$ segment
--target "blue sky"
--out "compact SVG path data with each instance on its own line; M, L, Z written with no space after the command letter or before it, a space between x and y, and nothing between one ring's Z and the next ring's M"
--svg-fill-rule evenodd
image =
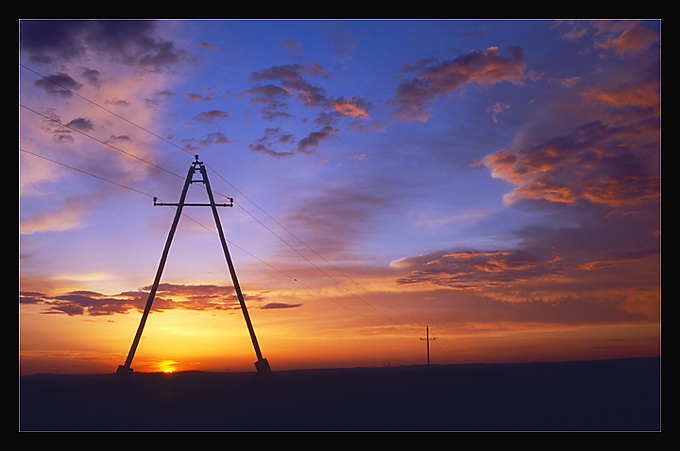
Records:
M422 357L418 338L427 326L439 333L439 362L594 358L657 354L660 344L660 21L434 20L181 20L169 21L20 21L20 225L21 357L26 372L56 368L104 371L127 352L174 213L169 207L153 207L152 196L174 203L195 154L205 163L215 193L235 198L235 207L219 211L243 288L249 295L256 329L279 367L413 364ZM181 222L163 278L166 284L146 333L162 341L182 340L209 316L227 315L230 327L216 321L213 337L243 333L210 212L195 208ZM140 347L139 365L153 369L153 362L174 362L175 368L244 368L251 364L247 342L227 356L188 356L148 345ZM87 351L61 341L73 326L105 339ZM328 341L332 354L300 347L311 339ZM181 312L199 323L161 328ZM191 198L205 200L205 194L194 187ZM208 297L206 287L222 288Z

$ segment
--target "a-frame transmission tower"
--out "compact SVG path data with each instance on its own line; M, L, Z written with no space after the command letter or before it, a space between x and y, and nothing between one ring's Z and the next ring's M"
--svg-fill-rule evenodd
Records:
M207 206L211 207L216 226L232 280L245 320L257 358L255 364L258 374L265 375L271 374L271 370L267 361L262 355L246 306L228 249L227 244L216 207L221 206L233 206L233 199L227 204L216 204L210 185L204 165L197 156L191 165L178 203L158 203L154 197L154 205L177 207L175 216L166 241L154 282L150 291L140 323L124 365L119 365L116 373L117 377L125 377L130 375L133 371L130 366L137 348L159 284L173 237L177 228L182 211L184 206ZM196 182L204 183L210 203L186 203L185 201L188 189L191 184ZM202 178L194 180L194 175L198 171Z

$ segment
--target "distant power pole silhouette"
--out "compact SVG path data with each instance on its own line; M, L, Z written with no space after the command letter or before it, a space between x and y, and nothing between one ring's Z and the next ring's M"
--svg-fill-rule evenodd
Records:
M246 306L229 252L216 207L221 206L233 207L233 199L227 204L216 204L213 195L204 165L196 155L195 160L191 165L178 203L158 203L154 197L154 206L177 206L176 213L167 238L153 285L150 291L140 323L124 365L119 365L116 373L117 377L125 377L130 375L133 371L130 366L137 348L159 284L173 237L177 228L183 207L188 206L207 206L211 207L216 226L236 293L240 304L251 339L257 358L255 366L259 374L266 375L271 372L268 362L263 358ZM204 183L210 203L185 203L187 192L190 185L197 182ZM197 181L193 179L196 170L200 172L202 179Z
M423 340L427 342L427 359L428 371L430 367L430 341L437 339L435 337L431 338L429 336L429 327L427 327L426 330L426 339L420 338L420 340Z

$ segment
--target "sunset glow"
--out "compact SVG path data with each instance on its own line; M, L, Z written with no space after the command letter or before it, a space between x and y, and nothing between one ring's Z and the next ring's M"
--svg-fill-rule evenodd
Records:
M20 21L20 26L19 192L20 212L20 373L113 373L125 360L144 308L175 211L173 207L153 205L153 198L176 203L195 154L204 162L218 203L233 197L235 206L219 208L220 218L259 343L273 370L414 365L426 363L425 332L429 326L433 364L587 360L660 355L661 294L660 277L660 21L435 20L251 20ZM132 365L135 371L172 374L183 371L254 371L255 356L209 207L187 207L180 221L146 327ZM191 184L188 202L208 201L201 184Z

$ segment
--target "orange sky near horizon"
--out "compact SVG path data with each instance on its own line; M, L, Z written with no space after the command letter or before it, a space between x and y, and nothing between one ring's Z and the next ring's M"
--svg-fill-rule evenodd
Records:
M341 289L275 291L262 286L266 299L258 299L259 294L244 290L260 347L274 370L421 365L427 363L425 328L430 327L432 364L494 363L607 359L660 355L660 327L656 322L599 323L597 309L592 311L593 324L584 319L590 312L564 311L544 313L545 317L518 322L513 316L513 304L521 308L524 302L507 300L506 313L498 312L472 321L464 305L459 306L461 320L447 299L459 297L460 292L447 289L421 290L387 288L383 291L376 290L380 302L369 303ZM169 310L155 311L149 317L142 340L131 367L139 372L186 371L253 371L256 358L241 311L232 298L228 309L193 310L190 292L184 291ZM20 333L22 375L43 372L47 368L56 373L109 373L124 361L141 316L141 310L132 309L112 320L110 316L48 315L50 328L45 328L46 316L42 307L22 307ZM647 310L659 294L652 291L631 312L653 316L661 313ZM275 299L286 306L298 302L302 306L280 309L262 309L267 301ZM156 306L166 305L162 283ZM418 302L426 306L427 314L419 311ZM59 334L59 345L55 347L55 334ZM412 315L418 315L423 322L414 321ZM563 310L554 303L552 309ZM247 277L241 283L249 286Z

